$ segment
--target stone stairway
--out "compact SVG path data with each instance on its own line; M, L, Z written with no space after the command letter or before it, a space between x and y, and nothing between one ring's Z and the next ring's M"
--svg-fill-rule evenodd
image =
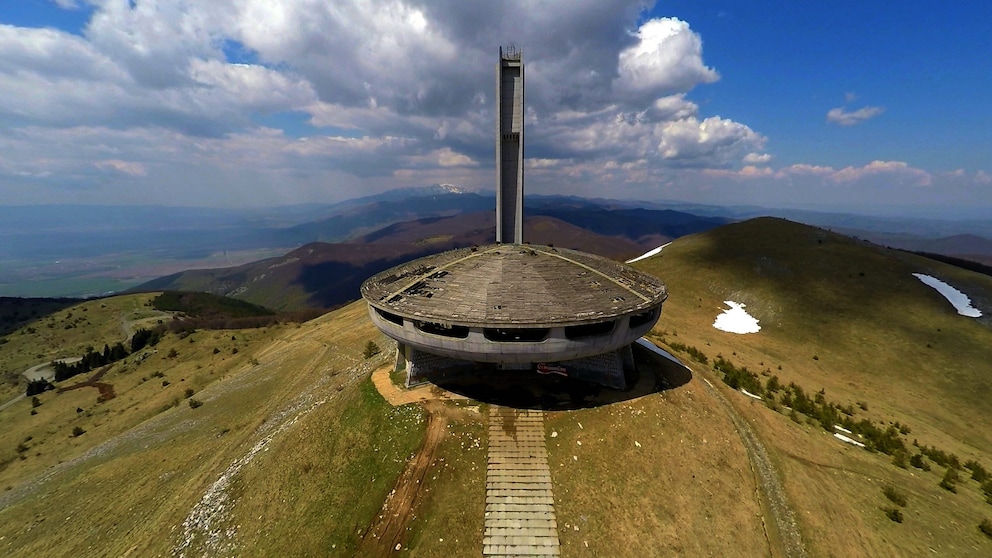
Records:
M489 443L484 541L483 556L488 557L533 556L561 556L553 502L552 487L545 443L542 411L518 410L494 406L490 408Z

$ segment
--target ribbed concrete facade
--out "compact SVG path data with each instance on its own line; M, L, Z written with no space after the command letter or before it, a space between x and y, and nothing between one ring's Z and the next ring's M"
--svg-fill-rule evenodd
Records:
M497 68L497 129L496 158L497 182L496 221L496 242L519 244L523 242L524 118L524 67L521 52L513 47L500 50L500 58Z
M489 557L532 556L560 556L560 549L551 480L546 451L542 411L523 411L493 406L490 411L489 438L489 461L488 465L483 556Z

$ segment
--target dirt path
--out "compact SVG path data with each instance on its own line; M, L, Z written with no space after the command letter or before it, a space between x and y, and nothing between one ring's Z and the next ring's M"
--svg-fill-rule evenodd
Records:
M99 393L97 403L108 401L116 397L113 385L108 383L100 382L102 378L109 370L112 366L108 365L103 367L88 379L70 386L58 388L57 393L62 393L73 390L88 387L98 388Z
M158 320L172 319L175 315L171 312L157 311L154 315L128 320L125 314L121 313L120 324L125 344L134 334L136 325L147 325L152 326L157 325Z
M419 501L421 487L435 456L438 447L446 432L447 418L441 410L438 403L423 403L429 414L424 441L414 458L408 462L393 489L387 497L379 514L367 530L356 554L357 556L380 557L389 557L402 545L407 526Z
M758 496L763 508L767 509L771 516L772 525L768 525L764 518L766 533L773 556L784 556L788 558L804 558L808 555L792 510L780 480L763 445L746 422L720 391L707 380L701 377L709 390L716 397L731 419L747 452L753 473L758 484ZM769 527L773 532L769 533Z
M410 389L401 389L394 384L389 376L393 365L387 364L375 370L372 375L372 380L377 390L391 405L396 406L412 403L440 400L466 400L466 397L452 393L433 384L427 384Z

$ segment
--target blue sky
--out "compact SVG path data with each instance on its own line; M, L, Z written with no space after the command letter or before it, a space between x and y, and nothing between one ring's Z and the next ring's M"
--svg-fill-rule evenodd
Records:
M952 5L929 2L746 2L660 2L650 11L651 16L670 15L686 19L703 38L706 62L721 70L721 80L699 93L706 109L738 117L768 136L780 160L844 166L861 161L895 158L928 168L950 170L988 165L992 140L992 112L982 109L992 88L992 7L982 2L959 2ZM847 127L825 126L823 115L828 108L846 106L852 109L868 105L885 107L885 112L869 124ZM848 92L857 97L846 102Z
M368 2L292 0L0 0L0 175L0 205L86 203L234 206L331 202L394 188L443 182L487 190L493 186L493 73L498 45L512 42L522 47L527 68L527 190L607 197L941 216L992 216L992 114L987 97L992 88L992 9L983 3L755 2L599 0L497 1L481 4L452 0L375 0Z

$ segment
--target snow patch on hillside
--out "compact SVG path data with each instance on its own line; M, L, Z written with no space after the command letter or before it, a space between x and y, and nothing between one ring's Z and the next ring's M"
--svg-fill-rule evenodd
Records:
M724 301L730 308L718 316L712 326L721 331L740 334L756 333L761 329L758 320L748 314L744 309L746 305L744 304L731 301Z
M670 242L663 245L653 249L637 257L632 259L625 262L629 264L654 256L658 254L666 247L672 243Z
M971 300L967 295L944 282L931 276L914 272L913 275L925 284L935 289L951 303L960 315L976 318L983 316L981 311L971 305Z

